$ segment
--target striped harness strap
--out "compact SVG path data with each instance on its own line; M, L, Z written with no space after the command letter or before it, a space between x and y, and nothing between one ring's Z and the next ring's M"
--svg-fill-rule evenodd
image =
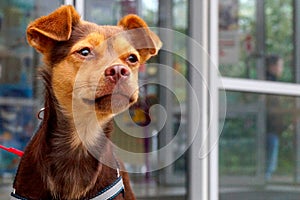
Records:
M119 168L118 171L118 176L117 180L110 185L105 188L101 191L94 197L90 200L112 200L116 197L121 193L124 195L125 190L123 182L122 176L119 175ZM26 198L22 197L17 194L16 193L15 189L11 194L11 199L9 200L29 200Z

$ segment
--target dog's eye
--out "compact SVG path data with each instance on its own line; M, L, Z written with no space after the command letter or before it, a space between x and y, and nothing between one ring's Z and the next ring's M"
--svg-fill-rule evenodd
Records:
M132 54L128 56L130 57L126 58L128 59L126 60L132 64L134 64L138 62L138 59L136 55Z
M91 51L89 48L86 47L78 51L79 54L85 57L89 55L90 55Z

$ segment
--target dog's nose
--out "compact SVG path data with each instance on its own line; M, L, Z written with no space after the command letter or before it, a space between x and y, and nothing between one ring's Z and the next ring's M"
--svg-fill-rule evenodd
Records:
M128 67L121 65L115 65L108 67L105 71L104 73L106 77L110 79L111 81L116 82L120 80L121 79L125 79L129 77L130 75L130 71Z

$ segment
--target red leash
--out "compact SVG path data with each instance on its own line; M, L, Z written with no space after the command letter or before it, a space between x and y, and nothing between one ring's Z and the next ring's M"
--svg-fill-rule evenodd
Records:
M13 148L8 148L4 146L0 145L0 149L2 149L6 151L14 154L20 157L22 157L24 153L23 151Z

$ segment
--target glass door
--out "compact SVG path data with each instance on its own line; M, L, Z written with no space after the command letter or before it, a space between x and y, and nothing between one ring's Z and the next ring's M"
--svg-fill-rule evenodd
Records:
M298 50L296 44L299 40L298 32L299 24L298 12L299 4L298 0L279 1L263 0L228 0L219 2L219 68L224 86L227 91L227 115L225 119L225 124L219 142L219 171L221 199L228 199L233 193L237 194L237 199L243 195L243 188L248 190L247 197L251 199L260 192L267 198L276 199L284 199L288 196L283 186L289 189L299 186L297 182L299 161L299 128L298 102L299 96L298 89L299 85L298 74L299 67ZM268 191L275 186L280 186L275 189L281 196L271 195ZM292 198L298 195L294 190L290 194Z

